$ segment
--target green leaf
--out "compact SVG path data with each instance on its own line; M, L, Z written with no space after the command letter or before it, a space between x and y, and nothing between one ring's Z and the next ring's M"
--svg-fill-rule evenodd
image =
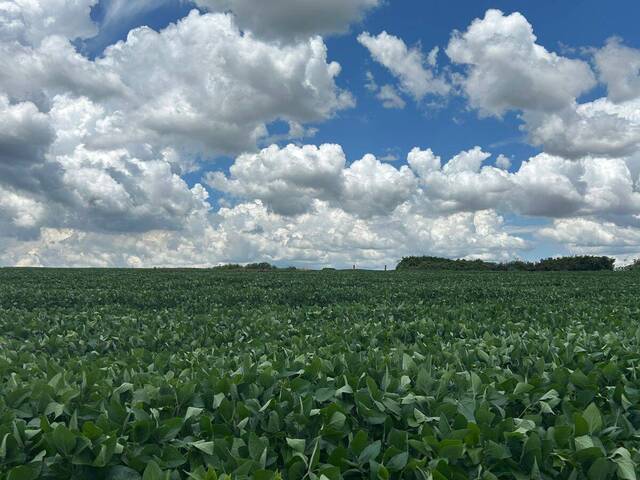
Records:
M199 415L203 412L203 409L201 408L192 407L188 407L184 420L186 421L193 417L195 417Z
M7 454L7 440L10 434L6 433L3 437L2 441L0 443L0 459L5 459Z
M249 441L248 446L250 455L253 460L259 461L266 450L268 446L268 440L259 437L253 432L251 432L249 436Z
M306 440L304 439L300 439L286 438L287 445L294 450L300 453L304 453L306 445Z
M340 430L344 427L346 419L346 417L343 413L339 412L335 412L331 417L330 421L328 426L333 429L336 430Z
M10 470L7 476L7 480L35 480L39 478L41 470L42 464L39 463L35 464L31 464L18 466Z
M60 423L52 433L51 437L53 441L55 447L59 453L65 456L69 456L73 451L75 447L76 443L76 435L72 432L66 427Z
M507 446L498 443L491 440L488 440L485 446L484 451L487 459L502 460L506 459L511 457L511 454Z
M527 383L523 382L518 382L513 392L514 396L520 396L525 393L527 393L534 389L535 387Z
M637 480L636 471L636 466L632 459L629 451L625 447L620 447L614 451L611 457L612 461L617 464L617 473L618 477L622 480Z
M135 422L132 426L132 431L131 438L137 443L144 443L150 438L152 430L152 424L150 420L142 420Z
M582 414L588 425L589 429L589 433L592 434L600 430L603 424L602 416L599 410L595 404L591 403L584 411Z
M183 419L176 417L163 421L158 429L158 433L161 442L166 442L172 440L177 437L184 424Z
M461 440L451 439L446 439L440 442L439 453L441 457L448 459L452 461L456 460L462 457L464 450L464 446Z
M163 472L155 461L151 460L147 465L142 476L142 480L167 480L169 477L168 473Z
M576 450L577 451L595 447L595 445L592 438L588 435L584 435L584 436L577 437L574 439Z
M408 452L403 452L394 456L387 462L385 462L385 466L392 472L398 472L402 470L407 465L408 457Z
M596 459L591 466L588 471L587 477L591 480L600 480L609 478L612 470L612 466L615 467L615 465L606 458L601 457Z
M190 445L203 452L209 455L213 455L214 453L214 443L213 441L209 441L199 440L200 441L192 442Z
M373 478L377 480L387 480L390 478L390 474L386 467L372 460L369 464L370 470Z
M368 437L366 432L360 429L353 437L353 439L350 444L350 448L357 457L366 447L368 443Z
M316 392L314 396L315 400L322 403L334 398L336 392L334 389L328 388L321 388L316 391Z
M389 445L395 446L397 448L402 451L407 450L408 446L408 432L395 429L392 429L389 434Z
M368 445L360 454L358 457L358 464L365 464L372 460L376 459L380 453L382 446L381 441L378 440L373 443Z

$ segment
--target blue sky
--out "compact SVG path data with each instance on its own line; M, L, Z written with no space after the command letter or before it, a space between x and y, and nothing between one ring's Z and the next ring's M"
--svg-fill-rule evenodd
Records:
M9 161L0 183L14 203L0 209L0 224L9 234L0 238L0 258L4 263L81 264L99 256L108 265L194 265L199 260L176 250L182 242L211 262L268 260L280 264L322 265L348 263L355 257L374 266L409 253L508 259L580 253L611 254L623 262L640 253L640 146L639 103L640 38L637 33L638 1L451 1L329 0L318 6L309 1L278 0L268 9L249 0L162 0L81 0L57 12L45 26L30 5L17 5L19 22L0 19L0 40L9 59L21 55L25 70L15 69L0 80L0 104L19 137L0 140L0 160L18 151L32 159L27 173ZM383 87L400 96L402 108L385 108L380 98ZM426 166L436 154L443 164L461 152L467 152L454 168ZM261 62L281 66L262 75L252 59L251 48L262 53ZM426 96L406 86L423 75L429 78ZM125 235L126 248L107 252L116 235ZM289 121L313 134L288 137ZM262 110L240 105L245 95L254 95ZM34 176L30 191L10 179ZM388 61L380 59L396 47L405 52ZM49 178L43 171L60 172L59 187ZM38 75L29 74L30 64L45 65ZM312 46L317 34L327 58ZM169 238L165 247L153 247L159 236ZM319 148L323 144L338 144L341 152ZM364 230L351 238L349 224ZM150 168L159 169L152 178L141 176ZM159 33L149 36L137 27L148 27ZM419 148L413 164L406 156ZM329 62L341 64L338 76ZM79 259L71 256L72 249L83 252ZM297 64L278 65L284 57ZM245 234L230 241L235 229ZM200 14L186 18L197 7Z

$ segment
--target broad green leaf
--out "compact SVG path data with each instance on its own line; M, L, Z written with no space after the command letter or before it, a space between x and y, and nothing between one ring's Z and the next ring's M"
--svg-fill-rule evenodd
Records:
M380 453L382 446L381 442L379 440L370 444L362 451L358 457L358 463L362 464L366 464L371 460L375 460Z
M616 463L617 467L617 476L622 480L637 480L636 471L637 466L633 461L629 452L626 448L620 447L613 452L611 456L612 461Z
M592 434L600 430L603 424L602 417L600 412L595 404L591 403L583 412L583 416L587 423L589 427L589 433Z
M397 472L402 470L407 465L408 457L408 452L403 452L396 455L384 464L388 470L392 472Z
M214 443L213 441L209 441L199 440L200 441L192 442L190 445L203 452L209 455L213 455L214 453Z
M306 446L306 442L304 439L300 439L286 438L287 445L294 450L300 453L304 453L305 448Z
M163 472L155 461L151 460L147 465L142 476L142 480L168 480L169 476L168 473Z
M65 425L59 424L53 432L51 437L53 441L55 447L59 453L65 456L69 456L73 451L75 447L76 443L76 435L64 426Z

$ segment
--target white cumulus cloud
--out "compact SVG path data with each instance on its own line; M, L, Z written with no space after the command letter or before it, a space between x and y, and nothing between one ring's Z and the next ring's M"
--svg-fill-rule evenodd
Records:
M446 51L452 61L467 66L468 70L462 85L472 105L487 115L503 115L507 110L554 111L570 106L575 99L595 86L595 77L588 64L584 61L566 58L549 51L537 43L532 27L523 15L517 12L507 15L498 10L488 10L483 18L474 20L465 32L454 32Z
M57 35L72 40L78 38L85 38L95 35L98 31L96 26L90 17L91 8L98 3L98 0L0 0L0 41L7 42L14 40L26 45L37 45L45 38L52 35Z
M449 93L450 87L446 81L433 70L432 60L426 59L418 47L408 48L402 39L401 39L384 31L375 36L365 32L361 33L358 37L359 42L368 49L374 60L388 69L398 79L400 88L405 92L411 95L417 101L421 101L426 95L445 95Z
M287 41L304 39L312 36L345 32L351 23L360 21L366 12L380 5L381 0L272 0L268 1L242 0L195 0L198 5L211 11L224 12L230 11L234 14L240 27L262 37Z

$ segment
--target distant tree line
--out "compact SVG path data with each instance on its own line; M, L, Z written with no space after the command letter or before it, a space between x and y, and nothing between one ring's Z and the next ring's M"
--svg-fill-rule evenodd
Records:
M589 271L614 270L615 259L603 256L574 256L543 259L537 262L514 261L505 263L488 262L481 260L452 259L429 256L411 256L402 258L395 270L431 270L438 271L445 270L468 271Z
M236 264L227 264L214 267L212 269L221 270L232 270L255 271L262 271L277 270L277 267L266 262L262 262L258 263L253 263L244 265ZM289 267L286 269L293 269L296 267Z
M640 257L639 259L635 259L632 263L623 267L622 266L622 270L635 271L640 271Z

